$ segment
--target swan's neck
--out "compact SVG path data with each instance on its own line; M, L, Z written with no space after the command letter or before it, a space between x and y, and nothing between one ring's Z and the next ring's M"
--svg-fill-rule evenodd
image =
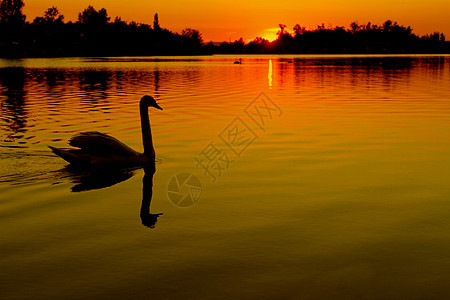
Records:
M142 133L142 138L144 150L144 154L150 161L154 161L155 159L155 151L153 145L152 136L149 117L148 108L149 107L147 107L141 103L140 106L141 127Z

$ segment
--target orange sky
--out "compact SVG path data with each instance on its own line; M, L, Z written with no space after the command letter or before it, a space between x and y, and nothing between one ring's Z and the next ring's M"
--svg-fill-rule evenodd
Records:
M411 26L416 34L423 34L438 31L443 32L450 40L450 0L376 0L372 1L352 0L329 0L313 1L287 0L278 2L262 0L218 0L173 0L169 1L127 0L24 0L25 4L24 12L27 16L28 22L39 16L49 7L56 5L65 16L66 21L75 21L78 13L91 4L97 9L105 7L112 19L116 16L121 16L123 20L152 24L154 12L159 14L161 26L170 30L179 32L186 27L198 29L203 35L205 41L211 40L215 41L234 40L242 36L246 40L252 39L257 36L269 37L274 35L275 29L279 23L286 24L290 29L297 23L308 28L314 28L319 24L338 26L348 26L352 21L369 22L380 24L387 19L391 19L405 26Z

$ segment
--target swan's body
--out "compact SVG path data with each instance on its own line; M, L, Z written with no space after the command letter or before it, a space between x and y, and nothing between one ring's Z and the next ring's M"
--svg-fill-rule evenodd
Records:
M70 148L57 148L50 146L49 147L53 152L71 164L84 165L126 164L136 164L149 162L149 158L142 153L140 153L127 146L113 137L99 132L94 131L92 132L83 132L72 137L69 141L69 145L79 149Z
M136 165L156 162L149 119L148 109L150 106L163 110L151 96L143 96L140 102L140 109L142 136L144 149L144 153L139 153L121 142L115 138L105 134L94 131L81 133L74 136L69 140L69 145L75 147L67 149L48 146L54 153L73 165L110 166Z

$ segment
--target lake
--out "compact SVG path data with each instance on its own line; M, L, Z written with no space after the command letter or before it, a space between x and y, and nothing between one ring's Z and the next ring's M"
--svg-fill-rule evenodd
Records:
M441 299L449 297L450 259L450 56L253 56L78 58L0 60L0 293L3 299L339 299ZM164 110L149 109L157 160L156 171L139 169L101 170L73 170L46 146L66 147L71 136L82 131L98 131L112 135L138 151L142 151L138 101L145 94L155 97Z

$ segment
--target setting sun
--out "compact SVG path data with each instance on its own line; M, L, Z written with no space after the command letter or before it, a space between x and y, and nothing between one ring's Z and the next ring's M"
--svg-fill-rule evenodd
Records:
M266 29L260 33L260 36L265 39L271 42L277 39L278 35L277 34L280 29L278 28L269 28L267 29Z

